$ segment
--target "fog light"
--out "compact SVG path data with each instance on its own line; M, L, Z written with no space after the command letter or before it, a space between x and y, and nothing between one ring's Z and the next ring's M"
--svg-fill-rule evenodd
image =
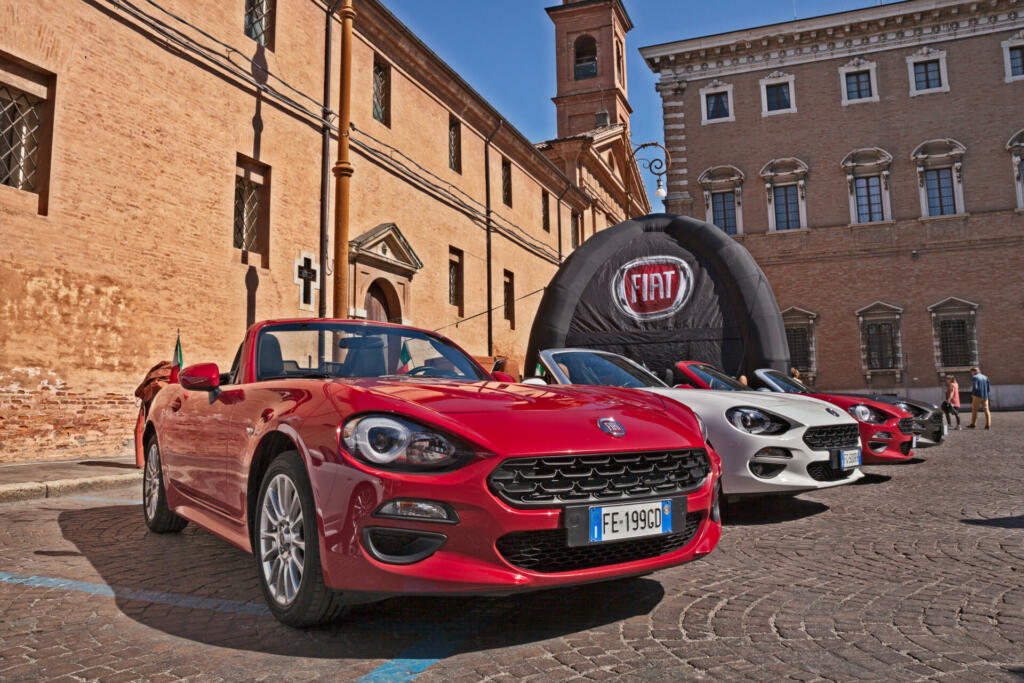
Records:
M792 455L788 449L775 447L765 447L755 453L754 457L765 457L778 458L791 459Z
M454 523L459 521L456 512L447 504L438 502L418 500L395 499L387 502L380 506L374 514L375 517L398 518Z
M757 477L765 479L769 479L779 475L786 467L786 464L776 463L770 463L751 461L749 464L750 471Z
M883 431L879 431L872 435L871 439L892 439L893 437L891 433Z
M870 450L874 453L882 453L888 447L888 443L882 442L870 441L869 446Z

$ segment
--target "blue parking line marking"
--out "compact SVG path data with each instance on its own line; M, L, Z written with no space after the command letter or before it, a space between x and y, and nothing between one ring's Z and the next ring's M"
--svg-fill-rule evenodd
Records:
M214 598L207 598L123 587L65 579L21 574L0 571L0 582L43 588L55 588L111 597L197 609L209 610L235 614L247 614L260 616L269 615L269 610L265 604L257 604Z
M398 657L392 659L360 678L355 683L394 683L402 681L411 681L438 662L449 656L466 640L472 635L478 632L494 618L494 616L468 615L466 619L455 625L440 628L437 632L418 641L400 653Z
M96 502L104 502L126 504L141 505L142 501L140 500L116 499L99 497L79 496L75 496L74 499Z

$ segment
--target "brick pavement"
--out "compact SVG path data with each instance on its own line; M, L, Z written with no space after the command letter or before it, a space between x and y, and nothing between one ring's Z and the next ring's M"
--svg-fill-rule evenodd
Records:
M395 657L423 659L421 681L458 680L568 679L677 680L682 678L827 680L880 679L1020 680L1024 672L1024 433L1024 413L1000 413L994 431L954 432L943 447L922 451L923 463L871 468L862 483L768 503L747 503L728 508L723 541L708 559L641 578L500 599L414 598L361 607L344 623L306 631L287 629L265 614L251 557L191 525L179 536L155 536L145 532L140 507L117 502L139 497L137 487L98 492L89 500L72 496L0 505L0 590L0 680L205 680L354 678L371 672ZM71 587L11 584L12 574L83 581Z

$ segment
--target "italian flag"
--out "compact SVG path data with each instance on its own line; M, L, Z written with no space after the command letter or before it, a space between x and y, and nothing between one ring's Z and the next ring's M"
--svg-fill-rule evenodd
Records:
M178 383L178 377L183 364L183 360L180 339L180 330L179 330L173 354L172 365L169 380L170 383Z
M412 359L411 353L410 353L406 342L403 343L399 356L399 360L401 364L397 371L397 374L403 374L408 373L411 368L410 366Z

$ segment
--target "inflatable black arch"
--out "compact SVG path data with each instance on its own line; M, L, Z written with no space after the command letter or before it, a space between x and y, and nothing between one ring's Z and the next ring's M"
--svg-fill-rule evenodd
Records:
M768 366L785 372L789 366L789 352L782 318L769 282L746 248L713 225L687 217L664 214L653 214L628 220L596 234L572 253L557 272L545 292L532 327L524 371L526 378L535 374L540 350L574 346L617 352L645 365L661 377L680 360L705 361L737 376ZM652 302L644 309L648 292Z

